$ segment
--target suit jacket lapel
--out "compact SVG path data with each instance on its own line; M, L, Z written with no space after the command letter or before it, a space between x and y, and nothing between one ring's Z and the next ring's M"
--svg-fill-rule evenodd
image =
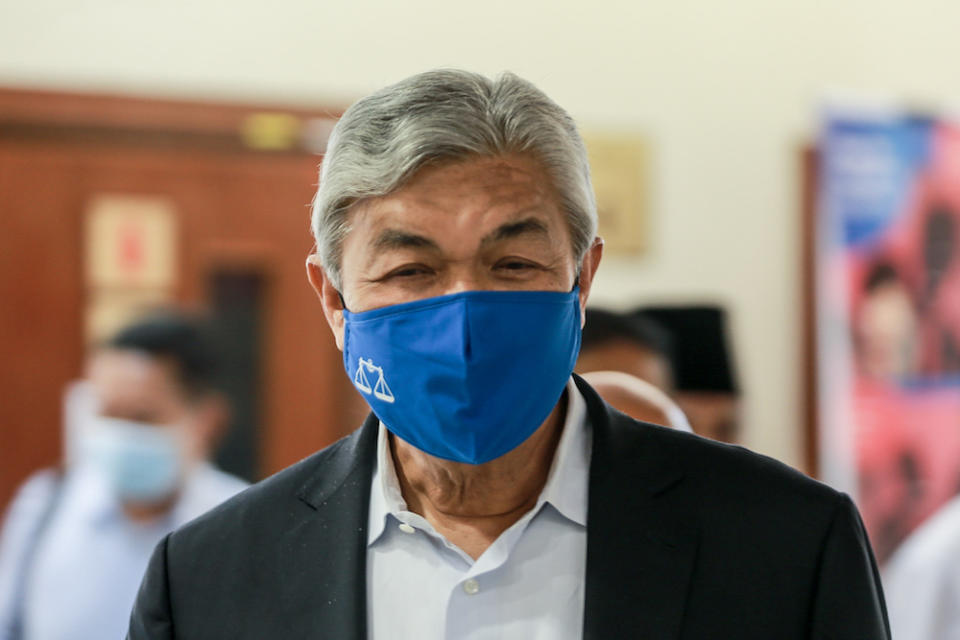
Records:
M584 640L603 640L620 637L662 640L678 637L690 577L696 556L697 532L669 493L683 480L679 465L671 464L669 454L647 430L638 428L610 410L589 386L577 377L576 381L586 400L594 435L589 498ZM277 560L289 629L311 629L317 638L366 639L366 554L370 485L375 461L378 420L371 414L361 429L317 457L314 472L297 494L300 510L285 533Z
M290 629L311 630L311 637L344 640L364 640L366 636L366 560L369 499L377 436L378 422L372 414L358 431L318 456L314 472L297 494L298 502L294 507L302 511L285 534L281 545L282 555L278 560L282 578L283 602L289 605Z
M639 428L620 415L611 411L588 385L577 377L577 383L586 400L594 435L589 499L584 636L585 640L605 640L611 638L642 638L646 640L665 640L679 636L688 586L696 555L698 531L692 524L688 505L681 504L672 493L683 480L681 465L671 464L670 453L651 433L651 428Z

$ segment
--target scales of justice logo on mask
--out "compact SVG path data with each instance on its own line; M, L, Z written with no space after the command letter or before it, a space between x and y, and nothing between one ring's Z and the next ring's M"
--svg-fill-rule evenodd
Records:
M389 403L395 402L395 397L386 382L382 367L376 366L371 359L365 359L361 357L358 360L358 365L354 379L354 383L359 390L368 395L373 394L376 398ZM372 374L376 373L378 377L372 388L366 373Z

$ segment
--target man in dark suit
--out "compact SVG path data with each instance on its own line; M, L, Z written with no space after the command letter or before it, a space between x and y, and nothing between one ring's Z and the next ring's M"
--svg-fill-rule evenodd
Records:
M515 638L519 639L706 638L889 638L883 599L869 542L850 498L762 456L630 419L607 406L586 383L571 374L580 344L583 310L602 254L585 151L570 116L531 84L507 73L493 81L466 72L440 71L417 75L357 102L343 116L331 137L312 214L318 253L308 258L308 273L343 356L346 372L374 410L363 426L350 436L254 487L166 538L156 549L131 618L130 639L297 638Z

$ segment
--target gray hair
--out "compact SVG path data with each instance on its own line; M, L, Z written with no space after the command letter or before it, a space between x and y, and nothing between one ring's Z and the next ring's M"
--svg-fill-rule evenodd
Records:
M472 156L493 156L514 153L528 154L537 159L550 177L568 221L574 256L579 264L596 235L597 212L585 147L573 120L565 111L531 83L511 73L504 73L492 80L478 74L457 70L438 70L415 75L364 98L348 108L331 133L312 210L312 228L322 266L337 289L342 287L340 267L342 242L349 231L347 212L359 200L386 195L398 189L428 162L453 161Z

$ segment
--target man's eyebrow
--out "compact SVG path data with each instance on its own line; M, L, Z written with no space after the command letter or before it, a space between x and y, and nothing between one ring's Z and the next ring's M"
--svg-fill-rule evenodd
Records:
M541 235L545 237L549 237L549 229L539 218L532 217L518 221L503 224L482 239L482 244L486 244L529 234Z
M373 243L374 248L381 250L400 249L423 248L433 250L439 250L437 243L426 237L413 233L395 229L386 229L379 233Z

